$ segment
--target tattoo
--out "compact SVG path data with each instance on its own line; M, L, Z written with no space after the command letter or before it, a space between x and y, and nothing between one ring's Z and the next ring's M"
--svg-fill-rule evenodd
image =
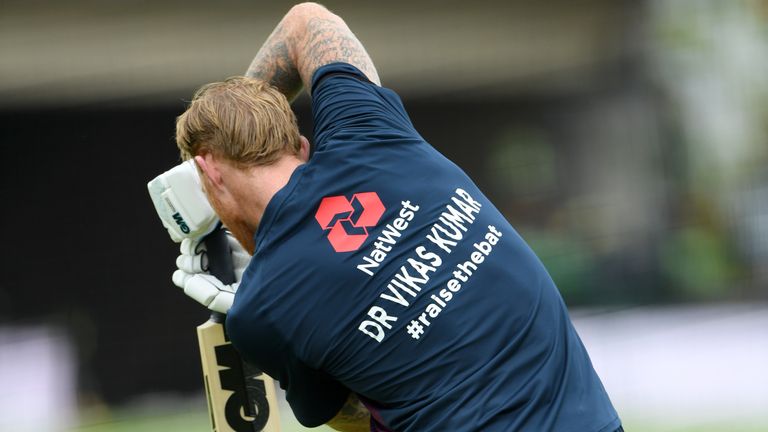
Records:
M357 67L373 82L380 84L378 75L372 61L361 43L342 21L330 18L313 17L307 22L305 35L299 43L300 59L299 63L300 73L305 83L309 83L313 72L323 65L335 62L342 61Z
M257 78L268 82L284 94L290 102L301 91L302 83L298 70L290 54L289 45L293 42L291 37L285 30L282 21L275 29L256 55L247 71L246 76Z
M370 413L364 405L359 400L355 394L350 394L348 400L333 419L327 423L330 427L339 431L348 432L352 432L363 431L368 432L370 429Z
M303 85L309 86L314 72L321 66L335 62L346 62L358 68L373 82L380 85L379 77L373 63L361 43L341 19L321 6L315 5L292 10L278 25L256 55L246 73L247 76L265 80L282 92L291 101L301 90Z

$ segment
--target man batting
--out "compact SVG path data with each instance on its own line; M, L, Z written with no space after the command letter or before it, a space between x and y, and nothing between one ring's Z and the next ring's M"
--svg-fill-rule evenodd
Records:
M230 339L244 357L278 381L300 423L312 427L326 423L339 430L406 431L547 431L611 432L621 430L621 423L570 320L560 295L542 264L496 208L463 171L429 145L414 128L397 94L382 86L370 57L343 20L318 4L304 3L291 8L258 52L245 76L203 86L177 121L177 144L184 159L194 159L207 197L217 215L252 257L238 285L226 285L201 270L198 247L186 247L173 280L195 299L220 312L226 312ZM309 141L299 134L289 103L304 87L311 95L314 126L314 152L310 158Z

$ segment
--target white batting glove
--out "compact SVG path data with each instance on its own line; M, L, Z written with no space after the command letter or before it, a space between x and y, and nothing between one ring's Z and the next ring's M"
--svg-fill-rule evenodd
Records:
M197 240L183 239L180 249L181 254L176 261L178 269L172 274L173 283L184 290L185 294L212 310L226 314L232 305L234 297L245 269L250 261L251 257L231 234L227 231L227 239L231 249L236 282L226 285L213 275L208 274L208 260L204 244Z
M147 184L148 191L159 217L174 242L181 242L184 238L198 239L213 231L217 226L219 219L206 197L203 191L198 171L193 160L188 160L158 176Z

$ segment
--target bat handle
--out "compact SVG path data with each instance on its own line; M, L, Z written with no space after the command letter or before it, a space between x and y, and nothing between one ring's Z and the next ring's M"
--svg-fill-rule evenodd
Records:
M231 255L231 251L225 230L219 225L216 229L206 236L203 240L206 245L209 269L210 274L216 277L223 283L227 285L234 283L235 281L234 267Z
M264 381L258 379L263 373L244 362L230 343L225 327L226 315L219 312L212 312L210 318L214 322L222 324L223 337L226 344L216 347L216 358L219 363L221 355L229 361L227 370L219 371L220 377L223 372L226 377L226 389L233 392L227 400L225 408L227 412L225 420L232 431L244 432L261 431L269 420L270 409ZM218 278L223 284L230 284L236 282L230 246L227 237L227 233L220 225L203 239L207 252L209 273ZM229 412L230 400L236 401L235 406L236 410ZM253 419L245 420L242 416L241 412Z
M223 283L228 285L236 281L230 247L227 238L226 232L219 222L219 226L215 229L203 239L206 246L208 260L209 272ZM219 323L224 323L226 315L218 312L213 312L210 318Z

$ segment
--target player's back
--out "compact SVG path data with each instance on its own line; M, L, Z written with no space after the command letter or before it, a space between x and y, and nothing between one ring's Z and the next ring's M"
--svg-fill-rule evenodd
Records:
M300 167L269 205L257 235L257 252L247 272L231 313L234 343L257 358L260 342L284 350L287 361L323 373L359 394L371 411L379 430L417 431L478 430L537 430L610 431L619 427L619 420L572 326L559 293L538 259L495 207L462 171L425 142L414 130L394 93L357 80L337 77L314 89L316 123L344 126L316 129L316 138L322 142L308 164ZM358 110L334 110L332 105L355 99ZM358 107L366 97L373 99L370 106ZM289 381L291 372L276 371Z

